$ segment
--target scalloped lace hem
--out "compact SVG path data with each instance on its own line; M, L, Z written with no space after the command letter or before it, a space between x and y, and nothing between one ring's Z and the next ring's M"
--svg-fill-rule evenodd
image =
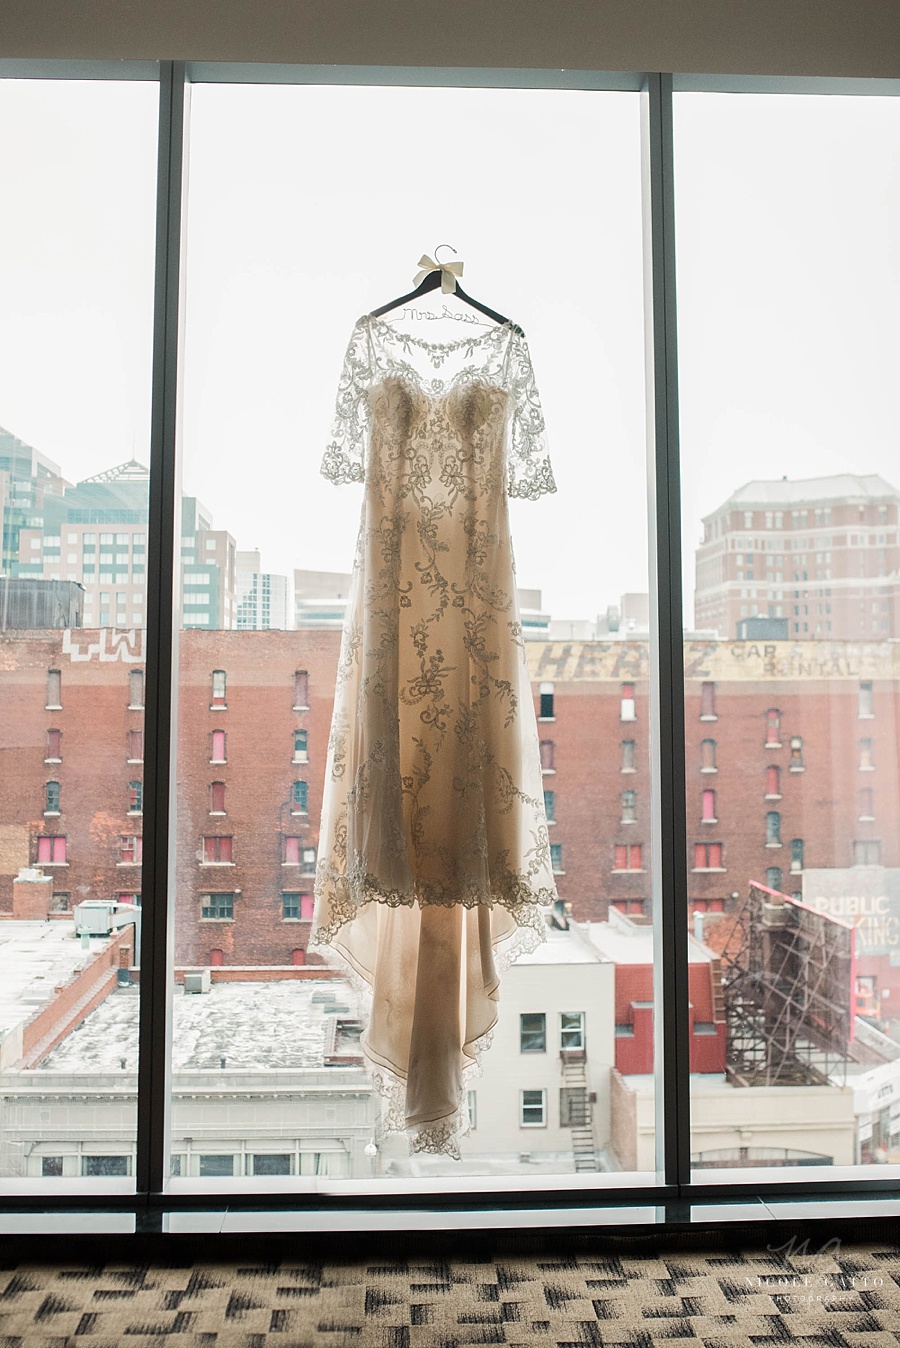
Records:
M456 1107L451 1113L436 1120L410 1125L406 1119L406 1079L403 1074L369 1058L363 1049L372 1074L373 1086L381 1101L381 1110L375 1126L376 1141L382 1141L387 1134L403 1134L407 1136L410 1154L421 1153L443 1155L461 1161L460 1139L470 1132L467 1093L471 1082L483 1075L482 1055L492 1046L496 1017L494 1023L483 1035L462 1049L467 1060L460 1075L460 1088ZM543 910L533 903L531 907L537 920L517 926L513 933L493 944L498 977L520 957L534 950L547 939ZM363 1032L369 1025L372 1006L372 985L331 943L331 935L317 931L309 941L308 950L319 955L329 964L338 969L352 986L359 999Z

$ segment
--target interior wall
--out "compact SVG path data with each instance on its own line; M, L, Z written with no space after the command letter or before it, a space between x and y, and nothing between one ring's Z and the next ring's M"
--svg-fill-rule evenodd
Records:
M0 15L0 57L59 58L189 59L337 64L516 67L873 77L900 77L900 7L895 0L322 0L77 0L10 0Z

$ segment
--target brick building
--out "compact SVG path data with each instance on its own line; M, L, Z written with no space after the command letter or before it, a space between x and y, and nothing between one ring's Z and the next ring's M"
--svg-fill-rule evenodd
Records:
M690 642L685 647L689 896L694 910L725 913L752 878L789 893L802 893L805 869L900 867L899 646L881 644ZM340 634L336 632L194 632L181 633L178 708L176 953L179 964L284 965L304 962L310 924L318 826ZM60 910L84 898L124 897L140 893L143 666L142 633L83 630L1 634L0 639L0 913L12 911L12 881L22 867L37 866L53 876L53 905ZM527 648L539 725L549 828L559 891L577 920L603 921L610 908L649 919L651 894L648 649L642 642L529 642Z
M796 640L877 641L900 636L900 492L876 475L841 474L824 478L749 482L703 520L703 540L696 552L695 626L716 631L724 638L734 638L741 620L759 616L788 621L787 635Z

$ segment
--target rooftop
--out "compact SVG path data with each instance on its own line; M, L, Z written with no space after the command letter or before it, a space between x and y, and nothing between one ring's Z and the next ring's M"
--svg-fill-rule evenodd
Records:
M0 966L3 970L3 978L0 982L0 1040L14 1027L28 1020L52 998L57 987L66 983L108 946L108 938L91 938L87 949L82 947L80 939L76 938L71 920L45 922L5 920L0 923Z
M900 497L900 492L877 474L861 475L843 473L830 476L800 479L752 480L732 494L720 509L730 506L768 505L785 506L823 501L849 501L874 500Z
M603 954L588 942L574 924L567 930L551 927L546 928L547 940L534 950L519 957L511 968L534 965L579 964L593 964L603 962Z
M209 993L187 994L177 985L173 1005L173 1067L175 1071L220 1070L224 1059L228 1071L322 1068L329 1029L335 1017L354 1018L357 1010L356 997L344 979L213 983ZM36 1070L119 1072L124 1058L127 1071L135 1071L137 1062L139 999L135 988L114 991L86 1019L52 1051Z

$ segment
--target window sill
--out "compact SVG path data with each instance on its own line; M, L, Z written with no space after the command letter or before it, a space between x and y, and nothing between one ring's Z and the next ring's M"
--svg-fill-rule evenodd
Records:
M629 875L642 874L646 873L645 868L637 868L619 869L613 868L610 874L617 875Z
M60 764L63 760L60 758L45 758L44 761L47 764ZM864 770L863 768L859 770Z
M619 770L623 774L633 774L638 770L634 767L623 767Z
M234 918L206 918L201 916L200 920L201 924L215 924L219 925L224 924L234 924ZM212 967L219 967L217 966L209 966Z
M127 710L140 711L146 710L143 704L130 704L130 702L127 706Z
M875 719L875 713L858 713L858 719L863 720Z
M39 868L50 867L68 867L69 863L66 861L40 861L34 864Z
M138 765L143 764L144 760L142 759L132 759L130 758L126 760L127 765L128 764Z
M633 723L637 721L636 713L631 715L620 715L620 723Z
M300 706L296 705L292 707L292 711L299 712L305 712L310 710L309 705L304 705Z
M767 801L778 801L782 799L782 796L779 792L778 794L772 793L768 793L763 797Z
M127 817L132 818L141 818L143 813L142 810L128 810L127 813Z
M528 1123L522 1122L519 1126L524 1129L546 1128L548 1125L545 1123Z
M783 747L783 743L781 742L766 741L764 747L767 749L779 749Z
M226 813L225 811L214 811L210 810L208 813L210 817L225 817Z
M313 918L293 917L283 917L282 919L283 923L290 924L310 924Z
M45 704L45 710L50 711L58 711L63 709L61 704Z
M48 810L43 811L43 816L46 818L60 818L60 811L56 810L52 811Z
M789 872L790 875L803 875L803 868L794 868L792 867Z
M295 756L292 760L292 764L303 765L307 765L309 761L307 757L299 758Z
M204 867L221 868L233 867L236 863L232 861L221 861L217 862L213 861L201 861L199 864Z
M552 870L552 874L556 876L564 876L566 873L566 871L561 869L554 869Z
M714 774L718 771L717 767L701 767L699 771L703 774Z
M725 873L726 869L725 867L691 867L691 873Z
M875 822L875 816L858 816L858 822Z
M765 844L766 849L781 849L783 846L783 842L770 841Z
M542 775L555 775L556 771L555 768L551 768L541 767Z
M701 714L699 718L700 722L714 722L718 720L717 714Z
M539 723L552 723L556 721L555 715L547 717L541 716L537 718Z
M875 770L874 765L860 765L858 769L861 772L872 772ZM59 762L62 760L51 760L49 759L44 762ZM799 769L791 769L795 771Z
M704 818L700 821L702 825L717 825L720 821L716 818Z
M210 765L225 765L228 761L225 759L210 759L209 761Z
M227 704L223 703L213 703L209 705L209 711L220 711L227 710Z
M121 861L121 860L116 863L116 867L140 867L143 863L140 861Z
M548 828L555 825L557 821L555 819L547 818L546 821Z
M635 817L631 819L621 818L620 821L620 826L625 827L636 824L638 822Z
M291 810L291 818L308 818L308 811L300 810Z
M801 773L805 771L805 767L802 765L791 765L788 770L792 773Z

